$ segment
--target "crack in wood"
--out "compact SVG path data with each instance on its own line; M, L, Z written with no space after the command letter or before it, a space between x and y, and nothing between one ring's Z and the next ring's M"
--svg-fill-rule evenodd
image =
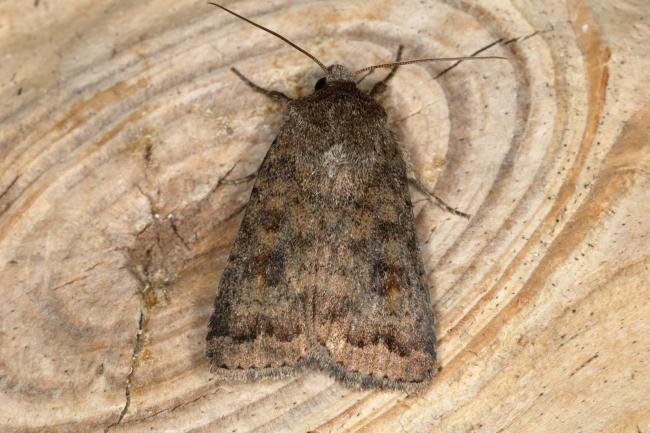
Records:
M4 190L0 194L0 200L2 200L9 190L14 186L21 175L16 175L14 178ZM8 209L12 202L8 202L4 207L4 208L0 209L0 215L1 215Z
M187 251L190 251L191 249L189 245L185 240L180 234L174 218L172 214L170 212L167 217L170 223L171 228L173 232L183 245Z
M125 403L116 422L112 423L104 429L104 433L117 426L121 423L129 409L131 401L131 383L133 375L135 371L135 364L138 358L142 348L142 337L145 314L146 303L143 302L144 308L140 310L140 314L137 326L135 340L130 367L126 380L125 393Z
M0 192L0 201L7 193L14 185L17 181L19 179L20 175L16 175L14 178L4 190L1 194Z
M87 279L89 277L88 275L84 275L84 276L77 277L64 283L52 288L51 291L55 291L66 286L73 284L73 283Z
M190 405L202 399L206 398L219 392L221 389L219 386L218 388L210 392L201 395L191 400L186 401L178 404L170 408L163 409L158 411L154 413L141 418L141 422L149 419L154 418L159 415L165 413L171 413L180 408L186 406Z
M580 365L577 369L572 372L569 376L570 377L574 376L575 374L586 366L594 360L598 358L600 354L596 353Z

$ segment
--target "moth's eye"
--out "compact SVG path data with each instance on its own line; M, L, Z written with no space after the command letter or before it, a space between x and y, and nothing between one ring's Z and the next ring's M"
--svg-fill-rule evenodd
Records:
M323 77L319 79L315 85L315 90L319 90L325 87L327 82L326 79L326 77Z

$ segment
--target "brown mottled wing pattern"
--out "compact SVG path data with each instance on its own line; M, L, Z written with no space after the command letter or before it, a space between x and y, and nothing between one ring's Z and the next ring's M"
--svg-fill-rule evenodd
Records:
M265 376L279 376L290 373L307 360L307 347L305 329L305 292L302 286L288 279L287 270L295 259L300 236L295 234L295 230L288 214L290 198L295 195L295 188L284 178L292 157L289 149L276 139L269 150L260 168L236 239L221 278L207 337L207 354L211 362L211 370L216 373L241 379L249 379Z
M433 375L435 364L435 342L428 290L424 281L404 163L395 140L387 125L385 112L376 102L358 91L352 83L341 83L340 87L314 94L311 99L320 98L317 112L308 98L293 115L296 119L294 127L316 154L305 159L303 174L311 177L302 186L305 197L318 197L318 207L312 216L318 226L317 245L306 259L311 263L317 263L310 308L306 319L312 355L321 365L343 380L365 386L379 386L395 388L414 388L426 382ZM327 126L315 130L309 125L325 118Z
M357 89L353 82L335 82L307 97L289 103L286 121L263 163L237 239L220 285L210 326L208 349L214 368L243 369L248 377L259 375L261 371L274 374L279 366L292 367L308 362L316 363L350 384L396 388L414 388L428 381L433 373L435 361L433 326L417 243L404 163L380 105Z
M307 321L313 323L313 339L323 364L342 378L366 385L402 388L414 387L433 376L435 359L434 336L427 288L423 282L423 274L416 238L413 215L405 176L394 171L402 171L404 166L401 156L397 153L387 158L401 159L388 165L380 163L370 178L366 193L353 204L347 205L332 223L327 263L320 271L321 284L314 295L312 314ZM395 142L386 142L387 146L394 146Z

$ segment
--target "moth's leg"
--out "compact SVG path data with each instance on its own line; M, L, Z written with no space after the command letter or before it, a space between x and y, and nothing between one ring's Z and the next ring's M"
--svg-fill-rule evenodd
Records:
M392 79L398 69L399 65L394 65L389 74L382 80L376 83L373 87L369 93L369 96L374 97L378 96L386 90L388 81ZM398 49L398 50L395 62L400 62L403 49L403 47L401 44Z
M369 71L359 79L356 82L357 86L366 78L374 72L374 70L371 70Z
M234 179L225 179L225 178L221 181L221 184L230 185L238 185L240 184L249 182L255 179L257 175L257 172L238 178Z
M231 70L234 73L246 84L254 90L268 97L274 101L279 102L287 102L293 99L279 91L271 90L266 89L254 83L238 71L236 68L232 67Z
M448 212L466 219L470 219L470 215L450 206L440 198L432 191L429 190L417 176L413 175L414 176L408 176L408 179L413 185L416 189L425 195L433 199L436 205L442 209Z

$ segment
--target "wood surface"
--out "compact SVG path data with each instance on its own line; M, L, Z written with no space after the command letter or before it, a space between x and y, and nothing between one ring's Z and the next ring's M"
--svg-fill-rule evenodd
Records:
M507 56L508 60L464 62L435 79L450 64L419 64L401 68L382 99L406 156L425 183L447 202L473 215L469 221L442 211L413 189L419 239L435 310L440 372L422 395L348 389L322 373L310 371L290 379L242 384L214 382L204 355L206 327L217 284L253 183L242 178L255 173L282 120L282 107L247 89L228 69L233 65L257 82L295 96L309 93L320 72L309 59L272 37L202 2L169 1L7 0L0 4L0 432L515 432L650 432L650 4L646 1L396 1L228 1L226 5L286 35L329 64L338 61L355 68L392 60L399 44L405 45L405 57L469 55L491 44L482 54ZM367 89L384 71L363 82Z

